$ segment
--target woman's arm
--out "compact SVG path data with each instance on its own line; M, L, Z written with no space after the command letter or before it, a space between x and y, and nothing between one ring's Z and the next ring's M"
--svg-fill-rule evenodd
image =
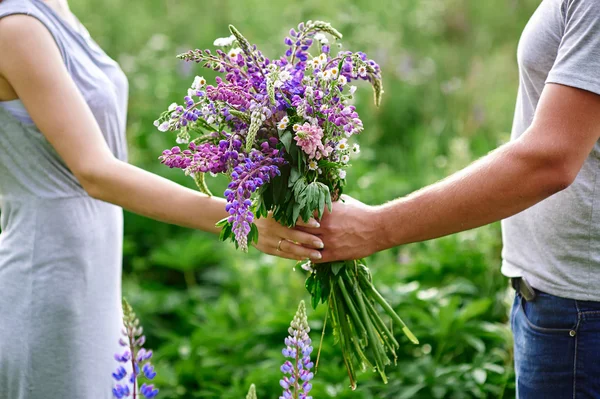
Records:
M61 55L50 33L40 22L30 16L15 15L0 19L0 73L10 84L24 104L33 120L73 173L90 196L122 207L136 213L165 222L216 233L215 222L227 216L224 210L224 200L206 196L116 159L109 149L91 111L65 68ZM285 228L271 219L257 220L260 236L257 248L264 252L294 259L320 258L319 251L294 244L290 240L315 248L323 247L320 239L307 233ZM276 250L282 238L281 251Z

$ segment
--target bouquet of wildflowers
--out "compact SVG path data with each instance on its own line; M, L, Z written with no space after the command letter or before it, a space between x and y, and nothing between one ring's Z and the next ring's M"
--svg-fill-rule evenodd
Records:
M234 27L229 26L232 36L214 41L219 50L193 50L178 56L183 60L196 62L223 74L225 78L217 77L215 85L208 85L204 77L196 77L182 104L173 104L154 122L159 131L176 131L178 144L187 143L187 148L174 147L163 152L160 161L171 168L180 168L195 180L200 190L210 195L204 177L206 173L227 175L231 180L224 194L227 200L226 209L230 216L218 223L222 227L221 240L231 239L242 251L259 238L253 219L272 215L278 222L293 227L300 216L306 222L315 214L320 218L342 194L351 157L359 152L359 146L348 141L364 128L354 106L349 104L357 88L350 83L361 80L369 82L374 90L375 105L379 105L383 93L380 66L361 52L340 51L334 55L328 41L341 39L342 35L329 24L321 21L308 21L291 30L284 42L287 48L283 57L269 60ZM340 344L352 387L356 386L356 369L376 369L386 382L384 367L396 359L395 350L400 346L376 307L381 307L413 343L418 342L392 308L375 289L365 259L317 265L307 262L301 266L311 274L305 283L314 308L321 302L327 304L335 335Z

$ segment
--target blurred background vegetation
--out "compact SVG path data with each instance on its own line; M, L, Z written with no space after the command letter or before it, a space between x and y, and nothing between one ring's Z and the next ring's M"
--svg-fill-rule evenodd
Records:
M191 180L159 164L157 158L163 149L174 145L174 136L155 131L151 122L173 101L180 101L196 73L212 79L215 74L176 60L175 55L190 48L211 48L214 38L228 36L227 25L232 22L270 57L281 55L285 33L302 20L328 20L345 35L344 48L364 51L382 65L385 93L382 108L374 108L369 87L359 89L358 108L367 129L358 139L364 151L349 175L348 194L374 205L399 197L450 174L508 140L518 83L515 53L521 31L540 0L306 0L300 1L242 0L72 0L72 8L101 46L120 63L130 80L129 137L131 163L191 187ZM250 383L257 383L259 398L278 398L282 392L279 386L282 342L299 300L306 297L303 272L293 269L293 263L264 256L253 249L248 257L209 235L159 223L127 213L125 254L124 293L138 312L156 352L162 398L243 398ZM316 398L514 398L510 331L507 324L510 295L506 280L499 274L501 242L498 224L433 241L403 246L374 256L370 263L378 286L422 341L420 346L411 346L404 338L398 365L389 369L390 383L384 386L371 371L360 375L358 390L351 392L339 352L331 338L325 340L320 366L312 394ZM314 341L318 341L326 309L309 312ZM223 180L210 181L215 192L222 192Z

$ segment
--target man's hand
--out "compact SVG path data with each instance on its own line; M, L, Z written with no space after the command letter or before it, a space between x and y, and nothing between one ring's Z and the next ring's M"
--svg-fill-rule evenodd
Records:
M307 228L301 228L307 232L317 235L323 240L325 248L322 252L322 259L316 262L329 262L337 260L359 259L370 255L382 249L378 245L379 241L375 209L348 196L343 196L338 202L334 203L332 213L326 212L321 222L321 227L317 229Z

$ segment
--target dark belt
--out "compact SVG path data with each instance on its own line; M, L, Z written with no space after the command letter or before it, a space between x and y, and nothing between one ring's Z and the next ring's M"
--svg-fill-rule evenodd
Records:
M526 300L530 302L534 300L536 297L535 289L522 277L516 278L510 278L511 284L514 289L518 293Z

